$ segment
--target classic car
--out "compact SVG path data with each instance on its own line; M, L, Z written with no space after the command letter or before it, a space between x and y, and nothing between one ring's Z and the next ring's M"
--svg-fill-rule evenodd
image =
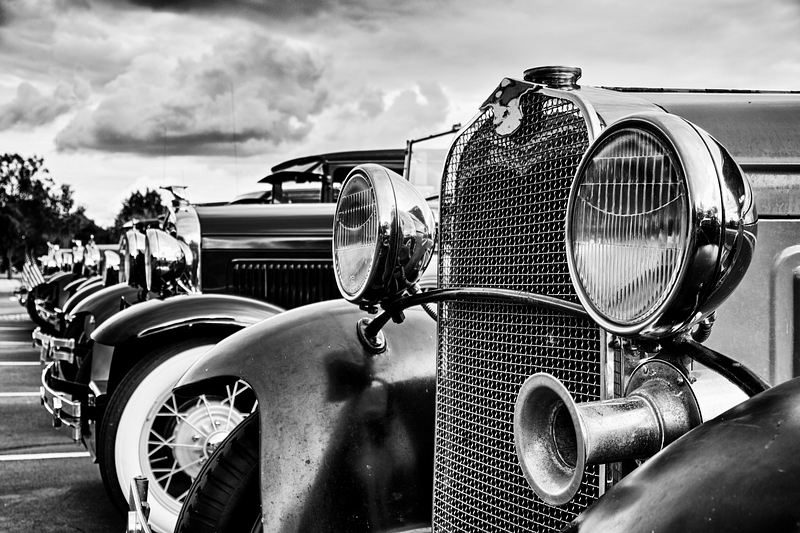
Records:
M49 335L58 334L63 324L60 324L68 305L69 299L74 300L69 305L75 305L82 299L103 287L113 283L114 275L104 269L114 271L114 260L118 263L119 259L115 251L117 245L97 245L92 238L85 244L79 240L73 240L70 250L63 250L58 245L48 244L49 254L38 259L41 267L29 256L23 267L23 289L18 296L19 303L26 307L27 312L40 331ZM81 296L76 301L73 297L80 292Z
M409 185L378 164L356 167L342 186L334 226L334 270L343 301L319 303L285 312L226 339L201 357L180 380L175 393L180 398L209 380L242 379L254 390L259 409L224 440L204 466L186 498L176 532L291 531L601 531L797 531L800 523L800 381L795 376L797 314L792 306L771 301L796 292L800 156L800 92L604 88L579 86L580 68L542 67L526 71L521 79L505 78L453 141L443 169L438 223ZM438 289L421 293L413 288L435 242L438 253ZM436 323L417 306L438 303Z
M105 487L120 511L127 509L127 480L140 473L152 481L150 488L153 527L157 531L172 532L182 498L208 453L253 408L254 395L235 380L216 383L189 400L177 404L170 391L179 377L200 354L227 336L265 318L304 304L338 297L330 260L333 202L347 173L361 162L376 160L400 172L404 165L404 149L328 153L296 159L275 166L265 179L272 200L261 205L223 203L191 206L177 189L170 213L158 225L129 229L121 239L122 261L120 275L131 286L106 289L73 309L71 338L85 350L54 349L42 377L42 401L57 423L72 428L73 439L82 441L98 462ZM312 189L316 193L315 203L308 202Z

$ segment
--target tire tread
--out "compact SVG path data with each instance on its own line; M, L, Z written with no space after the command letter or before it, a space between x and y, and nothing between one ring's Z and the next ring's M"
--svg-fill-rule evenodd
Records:
M260 515L259 465L258 442L260 437L257 411L244 420L227 438L211 457L198 476L192 486L179 515L175 533L230 533L242 531L245 524L250 528Z

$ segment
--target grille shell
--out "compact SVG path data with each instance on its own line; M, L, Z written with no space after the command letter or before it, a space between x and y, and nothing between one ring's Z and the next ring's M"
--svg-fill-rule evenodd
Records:
M599 400L601 387L601 333L593 322L557 312L503 302L454 301L440 304L437 392L436 450L433 531L517 532L559 530L601 493L597 466L587 470L579 495L567 507L550 507L535 496L518 465L513 438L513 410L519 388L529 375L543 370L562 380L578 402ZM518 98L523 115L521 126L511 135L501 136L495 132L493 108L487 108L456 140L447 159L441 197L439 282L441 288L494 287L549 295L573 302L578 300L569 277L564 240L565 213L573 176L589 144L588 127L582 109L572 100L530 90Z
M233 294L260 299L288 309L320 301L334 299L340 297L335 281L332 262L261 260L233 260L231 266L229 287Z

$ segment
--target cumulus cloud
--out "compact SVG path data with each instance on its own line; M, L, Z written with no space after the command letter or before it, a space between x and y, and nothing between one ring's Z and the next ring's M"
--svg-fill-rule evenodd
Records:
M57 85L52 94L48 96L43 94L35 87L29 83L23 82L18 86L15 98L7 104L0 106L0 130L4 130L14 127L30 128L48 124L60 116L83 104L90 97L91 89L86 81L81 79L75 79L72 84L62 82Z
M171 59L155 53L137 58L129 70L107 86L107 95L95 109L82 111L58 136L57 141L60 150L88 149L115 152L179 155L210 155L231 154L233 142L238 145L240 156L260 153L286 142L295 142L305 138L311 127L310 117L321 111L329 92L321 80L324 72L321 62L314 53L296 44L259 33L224 38L213 46L212 52L198 59Z
M326 151L389 148L403 148L407 139L421 137L447 129L451 124L451 100L440 84L431 82L420 82L407 88L389 92L376 87L366 88L348 98L341 98L314 119L314 130L308 141L319 151ZM295 155L302 155L296 149Z

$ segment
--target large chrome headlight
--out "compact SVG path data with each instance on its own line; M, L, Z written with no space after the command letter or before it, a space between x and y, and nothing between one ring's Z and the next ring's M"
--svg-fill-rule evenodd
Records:
M147 289L153 292L160 292L168 284L175 281L183 290L190 291L194 290L188 277L192 271L195 260L189 245L162 230L154 229L148 229L146 233L144 258Z
M119 253L112 250L103 250L101 264L103 285L107 287L119 283L119 276L121 261Z
M100 250L94 242L91 242L84 247L83 255L84 259L84 263L86 267L97 267L101 261L101 257Z
M73 263L80 263L84 261L84 247L81 240L72 240L72 251Z
M119 252L122 259L122 266L120 270L120 282L128 283L128 286L146 288L144 261L145 239L145 235L136 229L130 229L120 238Z
M355 303L371 304L398 293L417 281L429 263L434 247L435 221L432 213L424 198L401 176L381 166L369 164L356 167L343 183L334 218L333 241L334 270L338 287L344 298Z
M667 114L648 114L624 119L612 125L598 137L583 158L571 190L566 225L566 241L569 269L580 300L593 318L608 331L621 335L657 338L673 334L695 323L714 309L733 289L746 271L755 245L756 215L751 189L743 173L724 148L706 133L681 118Z

